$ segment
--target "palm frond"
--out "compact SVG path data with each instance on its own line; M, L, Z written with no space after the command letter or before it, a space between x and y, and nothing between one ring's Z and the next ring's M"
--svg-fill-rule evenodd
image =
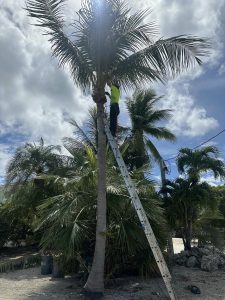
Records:
M145 143L147 147L150 151L154 158L159 162L161 162L162 158L156 147L154 145L149 139L145 138Z
M207 155L212 154L216 157L218 157L219 153L219 149L215 146L209 145L211 146L207 146L201 149L201 153L206 156L209 156Z
M202 64L200 57L207 55L209 47L209 44L207 40L196 37L186 35L182 35L169 38L165 40L161 39L149 46L129 56L120 62L118 64L115 68L115 72L114 76L120 78L127 76L127 83L130 79L130 85L138 86L140 78L144 78L148 80L157 80L164 81L166 77L174 76L185 70L187 70L193 67L197 64ZM131 66L132 66L136 73L136 78L133 77L131 72L131 77L129 78L130 73L125 68ZM145 68L149 68L149 74L144 73Z
M77 140L84 144L90 146L96 153L97 151L95 142L96 135L96 131L92 128L92 124L87 124L89 128L88 129L89 132L86 133L78 124L75 120L70 120L70 124L74 126L75 130L76 140ZM93 129L95 132L95 134L93 134ZM98 127L94 128L97 129L97 128Z
M215 178L219 177L224 178L225 176L225 166L223 162L219 159L217 158L219 152L217 147L213 146L207 146L202 148L193 150L188 148L186 148L180 149L179 154L177 160L178 171L181 173L187 172L190 178L191 177L195 177L199 179L201 173L209 171L213 172Z
M175 141L176 139L175 135L168 129L164 127L147 127L146 125L145 131L146 133L151 135L158 139L163 139L171 141Z
M6 185L16 184L17 185L25 182L30 180L35 177L39 173L46 173L52 172L53 174L56 170L61 168L63 164L63 161L58 153L55 152L61 152L61 147L56 145L49 145L45 146L42 138L38 144L32 143L27 143L24 145L17 148L13 156L9 162L6 169Z
M52 45L53 51L53 55L57 57L61 66L68 64L75 83L83 89L89 88L94 81L94 75L90 60L84 54L68 37L63 30L64 30L64 22L62 12L63 5L66 0L27 0L26 4L27 4L26 10L27 10L29 16L36 19L37 21L36 25L47 29L46 34L50 36L49 40Z

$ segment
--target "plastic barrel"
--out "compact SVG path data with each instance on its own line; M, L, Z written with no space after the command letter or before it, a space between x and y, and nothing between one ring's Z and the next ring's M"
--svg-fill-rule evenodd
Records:
M44 255L46 256L42 256L41 265L41 274L43 275L47 275L52 273L53 265L53 257L49 255Z
M56 259L53 259L53 266L52 277L55 278L64 278L64 274L62 270L60 268L59 264Z

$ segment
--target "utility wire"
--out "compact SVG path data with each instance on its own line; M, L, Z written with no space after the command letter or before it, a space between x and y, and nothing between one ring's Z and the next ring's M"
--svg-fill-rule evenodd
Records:
M191 149L194 150L204 145L217 137L224 132L225 132L225 129L224 129L217 134L206 141L203 142L197 146ZM168 159L163 160L165 161L168 161L176 159L178 156L178 155L175 156Z

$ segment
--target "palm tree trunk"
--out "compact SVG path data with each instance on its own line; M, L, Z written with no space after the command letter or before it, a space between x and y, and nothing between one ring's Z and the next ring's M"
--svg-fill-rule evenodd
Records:
M192 234L192 223L190 219L188 222L188 224L186 236L186 246L187 250L191 250L191 246Z
M185 224L185 250L191 250L192 231L192 210L193 209L190 208L186 209L185 218L186 219Z
M168 233L167 251L169 259L169 265L172 266L173 264L174 255L173 238L172 230L170 229ZM161 157L160 161L160 165L161 181L161 188L163 197L166 198L167 196L167 194L165 190L166 186L166 180L165 167L165 163Z
M172 236L173 238L173 235L171 229L168 233L167 251L169 259L169 265L172 266L174 261L174 253L173 240Z
M187 250L191 250L191 246L192 234L192 207L189 207L188 214L187 226L186 239L186 244Z
M101 102L97 104L97 113L98 135L98 155L97 153L98 161L98 187L97 210L96 240L95 248L94 257L92 268L87 281L84 288L89 293L101 296L104 291L104 267L105 261L106 227L106 140L104 132L104 124L103 120L104 112L104 104Z

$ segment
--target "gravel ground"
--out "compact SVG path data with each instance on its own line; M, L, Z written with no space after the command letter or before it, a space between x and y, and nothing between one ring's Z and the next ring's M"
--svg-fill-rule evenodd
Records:
M29 269L0 274L0 300L26 300L31 299L33 300L56 299L64 300L69 299L83 299L79 282L70 277L63 279L53 279L49 276L40 275L40 268L33 268ZM225 299L225 271L218 271L211 273L204 272L197 269L190 269L183 267L175 267L173 271L174 285L178 299L183 300L199 299L210 300L217 300ZM132 300L167 299L163 282L160 278L155 278L142 281L140 278L127 278L120 281L120 283L113 287L106 289L105 294L105 299L110 300L123 300L128 299ZM199 286L202 295L195 295L185 288L186 286L191 284Z

